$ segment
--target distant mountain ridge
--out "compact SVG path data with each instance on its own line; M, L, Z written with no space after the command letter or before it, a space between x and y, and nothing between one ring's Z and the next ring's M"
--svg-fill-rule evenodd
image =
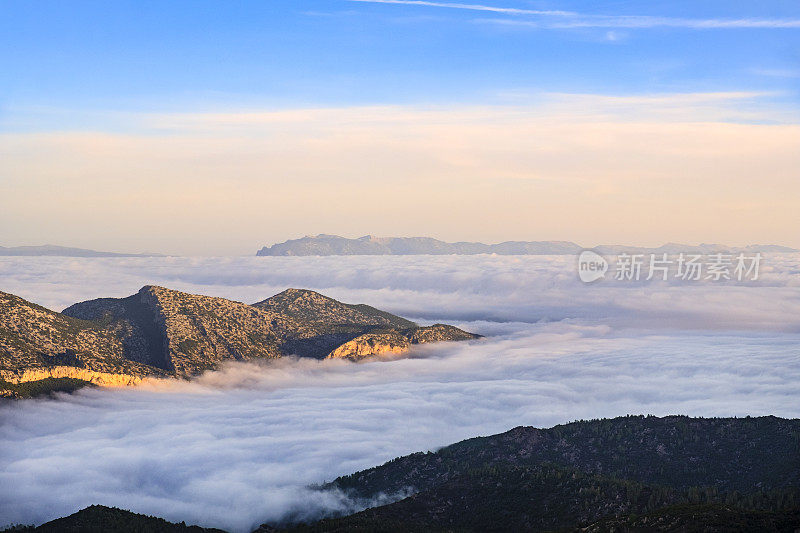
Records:
M303 357L360 359L365 357L405 352L414 344L440 341L476 339L480 336L443 324L421 327L410 321L364 304L345 304L310 290L290 289L252 305L215 297L191 294L155 286L147 286L127 298L102 298L74 304L59 314L10 294L0 292L0 380L13 384L52 379L77 379L101 385L132 385L148 377L190 377L212 369L229 360L247 361L295 355ZM10 396L14 387L5 387Z
M487 244L476 242L460 242L450 243L428 237L377 237L369 235L358 238L348 238L335 235L320 234L290 240L270 246L264 246L255 255L260 256L321 256L344 255L471 255L486 254L509 255L575 255L585 248L568 241L510 241L494 244ZM676 254L681 253L704 254L722 252L737 253L798 252L796 249L775 245L751 245L743 247L733 247L716 244L687 245L674 243L669 243L659 247L652 248L617 245L603 245L592 248L602 255L613 255L624 253L661 253Z
M0 256L52 256L75 257L159 257L163 254L138 254L97 251L88 249L49 245L6 247L0 246Z

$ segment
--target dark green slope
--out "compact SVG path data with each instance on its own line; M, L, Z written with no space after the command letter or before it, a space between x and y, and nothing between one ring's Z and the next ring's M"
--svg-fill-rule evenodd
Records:
M546 429L519 427L502 434L466 440L444 448L435 453L418 453L395 459L381 466L336 479L330 486L350 491L363 498L379 492L393 493L409 486L425 490L446 481L456 473L493 465L532 466L544 463L573 467L587 473L680 488L696 486L716 486L720 491L747 490L757 486L764 489L800 485L800 420L787 420L774 417L742 418L692 418L681 416L656 417L629 416L612 419L581 421Z
M39 380L17 383L11 383L0 379L0 397L22 399L52 396L58 393L71 393L83 388L95 386L92 383L84 380L72 378L47 378Z
M265 300L258 302L254 306L294 318L305 322L357 326L374 326L401 329L418 327L416 323L365 304L346 304L333 299L311 290L290 288Z
M344 518L327 520L308 526L299 526L296 531L336 531L365 530L386 528L401 531L547 531L572 527L604 516L646 511L650 507L663 506L683 501L679 492L664 488L654 489L635 483L583 474L577 470L548 465L533 467L485 467L456 474L445 483L392 504L364 511Z
M416 453L337 480L325 487L343 490L356 498L368 499L378 495L414 492L411 496L389 505L369 509L353 515L295 527L296 531L541 531L567 530L595 523L593 531L615 531L614 527L650 527L645 516L666 508L673 509L657 517L650 530L677 531L695 521L699 531L753 530L760 526L800 527L800 421L771 417L732 419L698 419L678 416L656 417L629 416L610 420L581 421L544 430L522 426L500 435L466 440L432 453Z
M585 532L590 533L651 532L792 532L800 528L800 421L773 417L700 419L678 416L662 417L630 416L607 420L580 421L547 429L519 427L503 434L466 440L435 452L411 454L371 469L339 478L319 490L337 489L368 502L380 493L411 495L396 502L342 517L327 518L311 524L262 525L258 532L293 531L297 533L320 532ZM114 509L95 506L31 531L189 531L186 526Z
M163 519L134 513L124 510L97 505L93 505L66 517L54 520L37 527L18 527L8 531L17 531L41 533L224 533L222 530L172 523Z
M683 505L671 506L643 515L630 515L604 519L577 530L586 533L643 533L658 532L703 533L717 532L734 533L796 533L800 527L800 508L796 507L792 510L781 511L761 510L745 510L722 504L685 504Z
M404 531L415 532L438 531L480 532L527 531L538 532L579 530L591 524L591 531L613 531L615 527L659 527L665 531L681 531L680 526L702 523L724 525L771 523L800 527L800 489L786 489L764 492L722 495L714 488L692 488L682 490L581 473L577 470L549 465L534 467L490 467L456 475L447 482L394 503L340 518L329 519L289 529L296 533L362 531ZM729 531L724 528L710 531Z

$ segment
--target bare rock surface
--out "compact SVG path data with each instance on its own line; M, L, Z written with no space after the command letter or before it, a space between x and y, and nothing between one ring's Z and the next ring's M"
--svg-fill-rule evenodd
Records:
M145 286L135 294L124 298L102 298L74 304L59 314L10 294L0 292L0 379L12 384L52 378L73 378L99 385L133 385L148 377L192 377L230 360L247 361L295 355L303 357L359 359L389 353L401 353L418 343L472 339L480 337L454 327L440 324L423 327L403 318L364 304L346 304L310 290L290 289L252 305L221 298L186 293L156 286Z

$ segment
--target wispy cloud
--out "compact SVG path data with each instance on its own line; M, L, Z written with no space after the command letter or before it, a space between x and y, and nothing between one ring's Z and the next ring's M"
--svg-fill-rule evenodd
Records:
M496 18L484 19L475 19L474 22L553 29L594 28L615 28L642 29L662 27L693 29L743 29L747 28L776 29L783 29L800 28L800 20L786 19L694 19L642 16L612 16L582 15L570 19L558 21L544 21ZM353 0L357 1L371 1L369 0Z
M538 10L514 8L489 6L487 5L444 2L436 2L420 0L347 0L353 2L370 3L411 5L428 7L458 9L464 10L493 12L514 15L537 15L560 16L573 16L578 14L570 11L550 10Z
M749 70L750 73L756 75L761 76L783 78L800 78L800 69L782 68L767 68L757 67Z
M691 29L742 29L746 28L779 29L800 28L800 19L772 18L738 18L732 19L712 18L708 19L635 15L605 15L587 14L569 11L547 10L535 10L475 4L413 0L347 0L353 2L385 4L395 4L485 12L490 12L520 17L533 16L538 20L527 20L523 18L503 19L479 19L478 22L552 29L591 28L627 28L631 29L665 27Z

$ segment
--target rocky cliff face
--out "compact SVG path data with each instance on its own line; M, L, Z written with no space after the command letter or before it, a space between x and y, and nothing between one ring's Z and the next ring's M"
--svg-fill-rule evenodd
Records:
M343 358L354 360L362 359L369 356L394 354L401 353L409 349L410 343L407 337L401 333L396 331L382 332L366 333L340 345L332 351L326 358L332 359Z
M327 358L344 358L356 360L375 355L385 355L401 353L406 351L414 344L420 344L430 342L465 340L473 339L479 337L452 326L441 324L437 324L432 326L411 328L404 330L375 331L361 335L341 345L332 351Z
M74 316L86 314L86 307L91 307L94 319L109 320L127 334L126 338L131 357L146 359L149 364L180 376L190 376L215 367L225 360L247 360L257 358L273 358L281 355L274 330L290 329L294 324L273 313L264 312L244 304L220 298L189 294L153 286L145 286L135 295L126 299L122 314L118 302L106 300L77 304L65 310L65 314Z
M310 290L291 289L252 305L219 298L185 293L154 286L145 286L137 294L124 298L103 298L74 304L58 314L10 294L0 293L0 379L13 383L49 378L74 378L102 385L132 385L148 377L189 377L217 367L227 360L252 360L294 355L319 358L342 357L353 359L408 350L412 344L448 340L463 340L478 337L450 326L419 327L410 321L363 304L345 304Z
M310 290L289 289L266 300L253 304L257 308L271 311L296 321L302 326L296 326L293 330L285 332L282 348L285 352L305 356L321 358L327 356L338 347L371 332L386 330L393 331L419 328L416 323L363 304L346 304ZM386 352L386 346L376 343L372 355Z
M0 292L0 379L14 383L33 379L37 376L47 374L53 378L52 372L60 373L59 377L77 377L77 375L68 376L67 369L76 374L89 372L95 374L93 381L112 381L166 375L160 370L125 357L122 339L116 330L104 321L86 320L51 311L10 294Z
M17 384L54 378L58 379L67 378L76 379L100 386L129 386L141 383L144 377L130 374L101 372L69 366L53 366L51 367L33 367L10 372L6 371L0 371L0 378L10 383Z

